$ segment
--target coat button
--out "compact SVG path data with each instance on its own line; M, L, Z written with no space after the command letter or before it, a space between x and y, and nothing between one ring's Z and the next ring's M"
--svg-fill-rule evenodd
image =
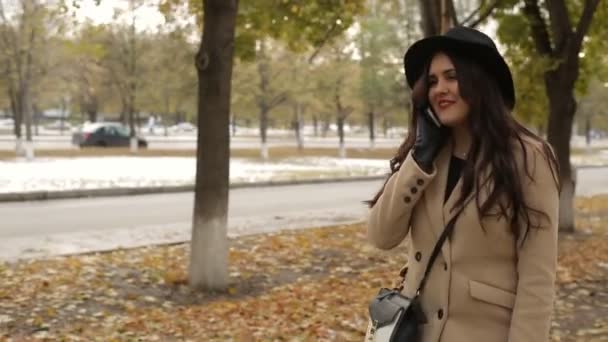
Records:
M421 261L422 256L420 252L418 252L415 254L415 258L417 261Z
M411 202L411 198L409 196L405 196L404 198L404 202L406 203L410 203Z
M447 271L448 270L448 266L447 263L444 262L443 267L444 265L444 270Z
M411 189L411 193L414 194L415 194L419 191L418 190L416 187L412 187Z
M438 319L442 320L440 319L442 319L444 314L443 309L440 309L437 314L438 315Z
M420 179L417 180L417 185L422 186L424 184L424 180Z

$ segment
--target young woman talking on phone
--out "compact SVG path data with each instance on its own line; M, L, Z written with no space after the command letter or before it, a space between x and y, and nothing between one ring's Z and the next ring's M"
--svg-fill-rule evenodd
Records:
M422 39L411 46L403 57L407 81L412 90L412 113L407 137L390 163L392 173L377 195L370 202L367 237L377 248L390 249L400 244L406 237L410 239L407 269L401 293L408 298L414 298L424 277L426 284L417 296L427 322L419 325L421 342L543 342L548 340L553 303L557 255L559 185L557 164L550 146L515 120L512 113L515 103L515 91L509 68L489 37L474 29L455 27L443 35ZM440 248L426 277L425 273L433 248L451 220L452 228Z

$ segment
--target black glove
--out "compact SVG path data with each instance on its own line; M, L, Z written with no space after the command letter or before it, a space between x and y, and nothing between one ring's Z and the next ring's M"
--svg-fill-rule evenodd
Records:
M428 173L431 173L432 169L432 164L442 147L446 142L450 132L448 127L443 126L439 127L435 124L425 111L427 108L418 108L415 113L417 116L417 134L413 149L412 155L414 159L423 170Z

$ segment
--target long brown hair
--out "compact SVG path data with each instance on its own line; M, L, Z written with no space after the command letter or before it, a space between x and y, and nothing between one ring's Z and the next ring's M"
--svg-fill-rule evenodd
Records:
M510 219L511 232L517 241L522 234L518 224L523 220L525 227L522 243L531 228L537 228L541 225L533 225L529 213L548 215L527 205L523 193L523 185L518 173L515 152L511 142L518 142L523 152L524 168L528 177L532 180L527 163L527 151L524 141L525 137L538 142L549 162L554 180L559 190L559 168L555 156L547 143L515 120L506 104L497 82L486 70L469 58L465 58L451 51L443 51L451 60L455 67L461 97L469 104L470 109L468 122L472 133L472 142L468 157L463 168L462 192L454 207L460 207L475 188L480 189L485 185L491 185L491 191L484 203L480 203L480 192L475 193L475 201L480 217L495 216L502 216ZM428 78L429 61L421 77L414 86L412 92L412 114L410 118L407 136L390 162L391 171L389 177L398 171L414 144L416 138L417 116L417 108L428 102L429 83ZM384 191L385 183L372 200L366 202L372 208ZM482 170L486 170L490 166L491 173L487 179L481 179ZM498 205L498 213L494 208Z

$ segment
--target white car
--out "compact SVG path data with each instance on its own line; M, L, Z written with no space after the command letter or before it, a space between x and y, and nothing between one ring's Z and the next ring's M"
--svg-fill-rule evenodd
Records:
M196 126L191 123L187 122L183 122L169 127L169 131L170 130L174 132L196 132L197 128Z

